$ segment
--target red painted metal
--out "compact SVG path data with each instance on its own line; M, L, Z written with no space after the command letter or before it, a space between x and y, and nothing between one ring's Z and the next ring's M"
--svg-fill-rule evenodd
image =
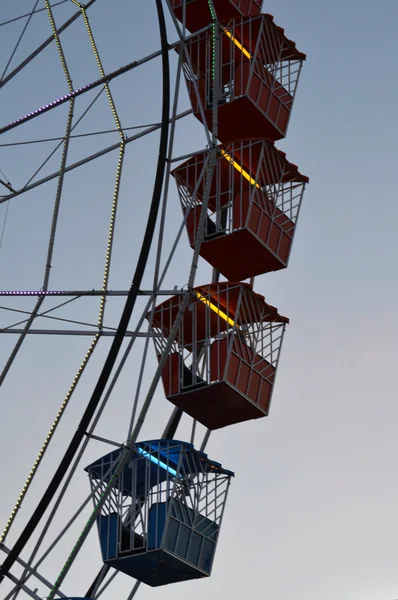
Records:
M205 215L203 205L208 183L206 170L208 151L199 153L174 170L190 245L200 241L200 255L230 281L200 286L190 291L189 305L184 312L163 369L162 380L166 397L176 406L211 430L268 415L285 324L289 321L242 280L287 266L304 187L308 179L272 144L286 135L304 55L275 23L269 14L261 15L261 0L213 0L217 19L215 27L211 27L211 14L207 0L170 0L175 15L192 32L199 32L184 41L184 72L194 115L211 130L217 108L217 135L221 143L211 181ZM158 359L163 355L184 296L178 294L155 308L152 324ZM198 240L199 222L205 223Z
M213 0L217 18L220 21L227 21L234 18L244 16L258 16L261 11L261 0ZM192 32L197 31L207 26L211 20L211 14L207 0L192 0L186 3L186 27ZM172 0L171 4L175 15L182 23L183 20L183 0Z
M262 296L255 293L249 284L224 282L200 287L193 289L190 307L185 311L173 348L168 357L162 372L162 379L166 397L175 405L210 429L215 429L250 419L259 418L268 414L284 327L288 319L280 315L276 308L267 304ZM182 301L182 296L174 296L155 308L153 328L166 339L170 331ZM158 340L158 358L161 354L162 342Z
M296 86L299 76L301 65L306 56L297 50L296 45L284 35L284 30L275 24L271 15L261 15L260 17L247 19L239 18L221 26L219 53L219 65L220 81L218 115L218 137L224 143L245 139L255 139L275 141L285 137L293 105ZM205 121L210 129L212 124L213 96L212 64L213 56L213 45L212 31L210 30L191 39L186 46L191 62L192 68L186 72L188 91L195 115L203 123L200 102L203 106Z
M166 397L176 406L208 428L212 430L253 419L261 418L268 415L275 376L275 368L241 341L234 342L231 349L228 337L212 343L210 350L210 382L208 386L200 383L186 391L181 392L179 374L184 366L182 356L178 353L174 353L169 356L162 374L162 378Z
M281 269L287 266L292 245L301 198L308 178L299 172L297 166L287 161L286 155L269 142L244 142L240 144L220 145L214 175L211 183L205 229L199 254L229 280L235 281ZM173 171L180 193L184 212L187 216L186 224L189 240L192 248L195 242L201 213L204 190L204 180L198 188L196 184L206 159L206 152L193 157ZM246 178L240 173L242 167L245 171ZM193 195L196 186L198 190L194 199ZM224 214L226 223L221 225Z

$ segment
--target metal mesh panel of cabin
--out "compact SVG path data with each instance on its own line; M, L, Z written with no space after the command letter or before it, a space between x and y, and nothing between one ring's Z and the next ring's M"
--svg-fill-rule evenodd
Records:
M228 489L230 475L216 471L208 466L206 462L201 463L201 468L192 468L192 456L189 452L185 451L186 460L181 460L181 467L179 471L180 479L174 489L170 501L167 505L166 522L163 532L158 532L159 544L164 548L174 553L205 571L210 573L222 520ZM157 510L162 510L163 506L158 504Z

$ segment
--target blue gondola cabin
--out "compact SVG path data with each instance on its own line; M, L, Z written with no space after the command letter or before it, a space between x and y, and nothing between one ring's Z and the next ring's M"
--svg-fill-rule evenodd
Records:
M210 460L206 454L195 450L190 443L163 439L137 443L130 453L129 460L119 476L112 480L111 490L98 518L98 527L102 556L104 563L153 587L210 576L211 572L230 481L233 473L222 468L220 464ZM111 452L87 467L96 503L109 485L115 466L126 448Z

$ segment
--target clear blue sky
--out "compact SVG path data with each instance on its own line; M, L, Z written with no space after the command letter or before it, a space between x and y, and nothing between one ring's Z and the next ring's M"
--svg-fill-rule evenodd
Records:
M211 579L156 589L142 586L138 598L238 600L250 594L252 599L287 600L393 600L398 595L398 537L396 457L398 452L396 384L398 283L396 275L398 206L396 200L397 83L396 74L398 4L393 0L363 1L265 0L263 7L307 55L288 134L280 146L309 178L289 269L256 280L256 289L291 319L285 340L270 417L215 432L207 448L210 455L235 473ZM2 497L0 503L0 525L6 521L55 414L89 345L89 338L29 337L1 390ZM117 155L113 153L67 175L49 288L100 288ZM11 201L0 257L0 289L41 289L56 180ZM158 139L156 134L127 147L110 285L111 289L129 287L151 196ZM88 12L106 73L159 49L154 0L107 2L100 0ZM0 91L0 126L68 92L56 48L52 46ZM155 61L113 82L112 90L124 127L156 122L160 119L160 61ZM21 525L27 519L76 426L110 344L105 340L100 344L60 427L58 439L45 461L20 516ZM100 424L99 434L123 442L134 395L142 346L137 344ZM55 145L47 143L0 149L0 167L16 189L23 186ZM84 27L80 20L61 38L75 88L99 76ZM64 135L67 105L1 137L0 143ZM63 589L72 596L83 593L100 559L98 541L94 530ZM90 491L83 467L108 449L93 443L71 488L55 534ZM10 67L14 67L51 32L45 11L34 17ZM142 434L143 439L159 437L171 410L159 387ZM177 127L176 153L195 151L206 144L200 128L192 116ZM81 133L115 127L104 95L75 131ZM69 163L118 140L117 133L72 141ZM191 256L184 236L165 285L185 285ZM54 580L78 534L82 521L43 565L44 574ZM96 323L99 302L86 299L63 309L58 316ZM0 28L0 67L2 71L24 25L22 21ZM176 191L172 180L167 224L166 247L171 245L181 220ZM0 22L29 11L34 3L18 0L0 7ZM107 325L114 325L120 316L121 300L107 302ZM123 575L109 598L126 598L131 581ZM68 3L53 9L58 25L77 9ZM0 357L3 364L17 338L2 335ZM77 101L75 117L79 117L96 93L91 93ZM34 301L13 300L0 304L29 311ZM0 327L19 321L19 317L0 309ZM59 169L59 151L48 163L39 177ZM197 283L209 282L212 271L201 262ZM155 363L153 348L144 383L148 387ZM17 523L6 543L11 545L20 529ZM189 420L178 435L189 437ZM185 92L181 99L181 111L188 106ZM0 227L5 215L5 205L0 205ZM152 271L147 271L146 286L150 286Z

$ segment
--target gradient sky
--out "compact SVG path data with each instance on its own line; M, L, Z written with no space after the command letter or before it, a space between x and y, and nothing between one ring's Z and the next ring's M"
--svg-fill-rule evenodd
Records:
M393 600L398 597L398 481L396 475L398 400L396 388L398 283L396 277L398 205L396 201L397 80L396 75L398 5L395 0L363 1L265 0L263 7L307 55L287 139L278 144L309 178L289 269L256 279L256 290L291 319L285 338L270 417L215 432L206 448L210 456L235 472L211 579L152 589L143 585L137 596L149 600L266 598L270 600ZM91 341L84 337L29 336L1 388L1 422L2 490L0 500L0 526L5 523L56 413ZM66 175L49 288L53 289L93 289L101 284L117 156L114 152ZM11 201L0 252L0 289L41 289L56 186L54 180ZM129 288L150 202L157 155L158 133L127 146L109 288ZM88 13L106 73L159 49L155 0L98 0ZM53 44L0 91L0 127L68 92L58 54ZM11 547L45 488L79 420L110 344L107 337L98 346L6 543ZM158 59L115 80L110 86L124 127L160 121L161 95L160 63ZM98 434L119 441L125 440L143 347L137 342L99 425ZM16 190L25 184L56 144L49 142L25 146L0 147L0 167ZM81 19L61 37L75 89L99 75ZM84 467L109 449L96 441L90 445L47 539L49 544L90 491ZM71 596L83 595L101 561L97 533L93 530L62 589ZM66 105L0 137L0 144L65 135ZM15 67L52 32L45 11L33 18L11 64ZM172 410L159 386L140 438L159 437ZM177 126L175 156L205 147L201 126L190 116ZM53 582L84 524L83 516L41 567L41 572ZM111 129L115 126L104 93L75 131L81 133ZM117 141L117 133L72 140L68 164ZM184 234L164 286L185 285L191 254ZM99 300L82 299L52 314L96 324ZM0 27L0 67L1 73L23 28L24 20ZM181 221L176 188L171 180L164 249L170 248ZM15 0L0 7L0 23L31 10L35 2ZM134 581L123 575L104 599L125 599ZM119 320L122 300L107 301L106 323L113 327ZM3 334L0 346L0 359L4 364L17 337ZM77 10L66 2L53 10L58 25ZM1 306L31 311L34 299L0 301ZM1 328L17 322L25 316L0 309ZM61 158L58 150L37 177L57 171ZM75 118L79 117L97 92L91 92L76 101ZM142 390L147 390L156 364L152 347ZM209 282L211 269L202 260L196 282ZM177 437L190 438L190 422L185 419ZM153 252L143 286L150 287L153 275ZM144 306L140 299L130 327L136 323ZM189 105L182 87L180 111ZM5 203L0 206L0 227L5 220ZM44 320L34 327L51 327ZM170 40L177 38L170 25Z

